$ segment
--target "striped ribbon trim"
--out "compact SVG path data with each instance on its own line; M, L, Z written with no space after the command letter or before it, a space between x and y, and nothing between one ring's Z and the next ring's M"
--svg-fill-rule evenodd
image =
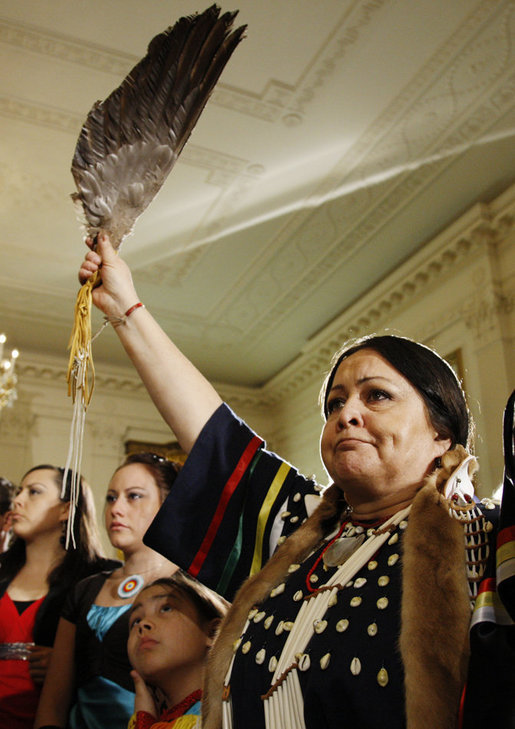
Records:
M217 586L216 591L220 594L225 595L241 555L243 544L243 530L244 510L243 508L239 518L237 535L229 556ZM262 452L258 450L249 469L248 479L251 480L256 466L260 459Z
M233 472L229 478L223 490L212 520L209 526L203 541L188 570L192 576L197 577L211 548L215 537L223 518L229 502L240 481L257 450L261 446L263 442L259 437L254 436L247 446L239 460Z
M251 576L259 572L262 567L263 557L263 541L265 529L267 524L271 509L274 504L288 474L292 468L286 463L282 463L270 486L259 513L258 518L253 558L251 566L250 575Z
M514 623L499 597L496 588L496 580L493 578L487 578L481 584L475 604L470 626L471 630L476 624L487 622L495 623L501 625L513 625Z
M510 578L515 576L515 526L510 526L501 530L497 537L496 563L497 571L497 578L498 584Z

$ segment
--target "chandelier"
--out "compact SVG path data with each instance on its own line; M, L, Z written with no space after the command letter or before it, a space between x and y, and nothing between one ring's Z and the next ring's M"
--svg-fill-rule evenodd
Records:
M10 408L17 397L16 386L17 382L17 378L14 372L16 360L19 355L18 350L12 349L10 359L3 357L3 351L6 340L6 336L2 333L0 336L0 411L6 406Z

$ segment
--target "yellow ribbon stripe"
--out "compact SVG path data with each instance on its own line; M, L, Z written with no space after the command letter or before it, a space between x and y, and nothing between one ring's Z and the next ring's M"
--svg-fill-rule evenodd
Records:
M477 597L474 609L477 610L484 607L491 607L497 606L501 603L496 593L490 591L486 591L480 593Z
M515 541L509 541L504 544L497 549L496 554L496 559L498 565L502 564L508 560L515 559Z
M271 509L283 484L290 469L288 464L282 463L278 471L271 484L259 513L258 520L253 558L251 566L250 575L256 574L262 568L262 556L264 532Z

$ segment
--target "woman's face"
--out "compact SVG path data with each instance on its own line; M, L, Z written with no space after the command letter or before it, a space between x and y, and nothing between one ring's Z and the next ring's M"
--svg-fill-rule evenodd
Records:
M134 551L142 546L143 537L145 533L161 505L161 493L153 477L147 468L143 464L135 463L123 467L116 472L111 481L106 495L105 524L112 545L126 553Z
M175 671L183 680L188 672L197 670L203 666L207 652L212 640L202 626L195 606L179 592L164 585L156 585L142 590L136 599L132 609L129 622L130 627L127 650L132 665L144 679L157 686L169 682Z
M349 503L353 506L391 496L412 497L426 475L432 470L436 457L441 456L451 445L450 439L441 439L432 425L423 399L410 382L379 354L371 349L363 349L343 360L338 369L327 397L329 414L321 435L321 455L326 468L333 481L346 493Z
M56 483L56 473L49 469L40 469L29 473L23 479L13 503L13 512L12 521L14 534L28 542L39 536L54 532L61 533L62 522L66 520L70 504L60 501L60 489Z

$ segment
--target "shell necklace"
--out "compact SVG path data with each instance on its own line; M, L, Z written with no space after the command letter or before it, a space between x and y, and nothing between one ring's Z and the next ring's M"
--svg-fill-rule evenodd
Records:
M360 546L354 547L341 565L322 587L308 598L303 601L284 646L271 680L271 687L263 698L266 729L305 729L303 697L298 672L309 668L309 656L305 650L328 608L332 604L339 589L349 581L372 557L390 536L391 532L408 516L411 505L395 514L369 536ZM230 679L235 656L234 654L224 681L222 710L223 714L223 729L233 729L231 697L230 696ZM242 633L247 630L249 623L248 618Z

